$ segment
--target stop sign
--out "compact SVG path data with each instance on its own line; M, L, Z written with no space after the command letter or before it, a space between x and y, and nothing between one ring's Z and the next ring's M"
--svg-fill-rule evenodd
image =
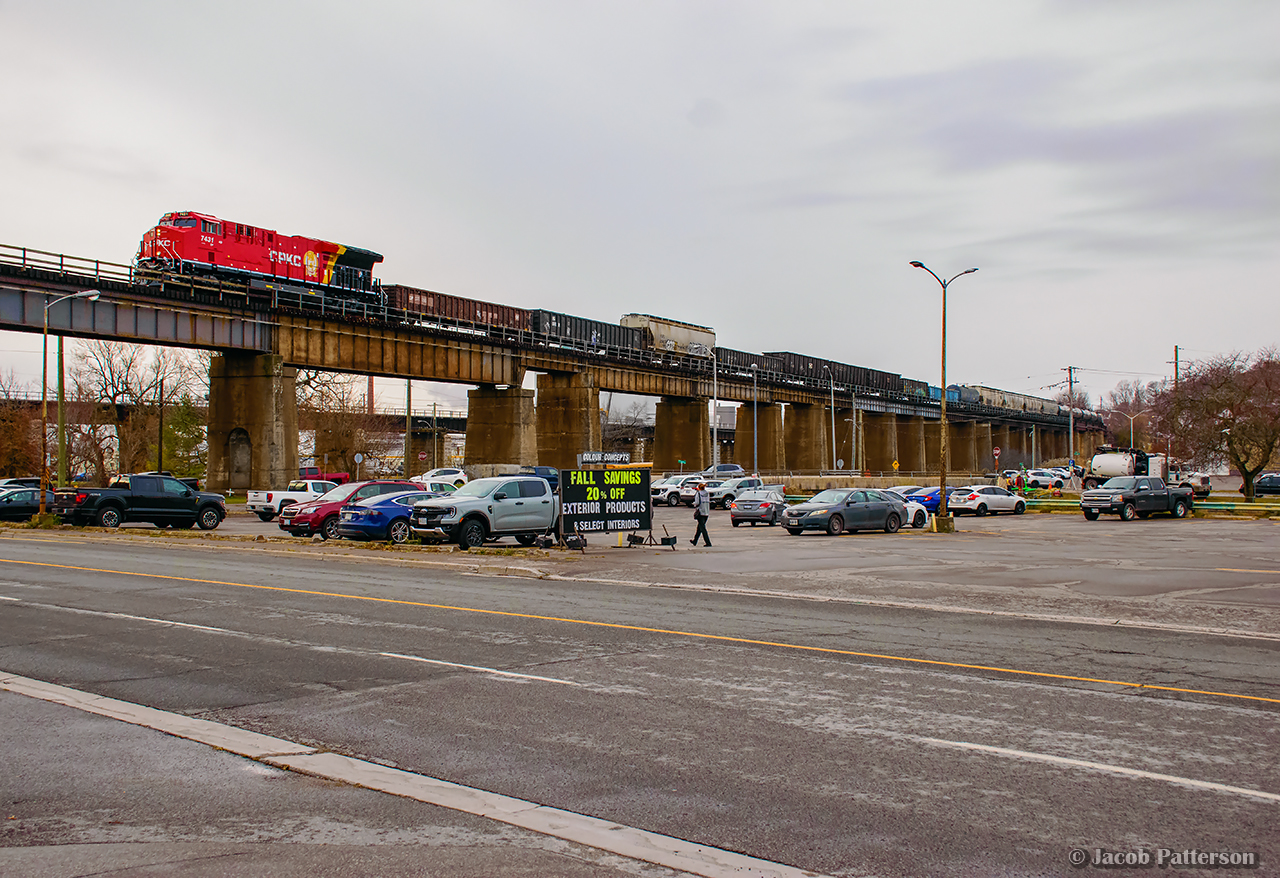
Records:
M419 451L417 457L421 461L425 461L427 457L426 451Z
M993 452L994 457L998 458L1000 456L1001 450L999 447L994 447Z

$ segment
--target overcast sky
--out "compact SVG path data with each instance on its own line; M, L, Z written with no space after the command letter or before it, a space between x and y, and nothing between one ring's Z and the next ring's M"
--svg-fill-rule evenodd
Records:
M142 234L165 211L186 209L383 252L382 279L481 299L611 320L635 310L713 326L726 348L798 351L938 382L941 290L930 276L907 265L918 258L945 277L976 265L948 294L948 380L1051 396L1070 363L1094 398L1123 378L1168 375L1175 343L1193 357L1276 344L1280 315L1280 51L1280 3L1269 2L998 2L584 2L124 3L0 1L6 122L0 144L0 242L128 263ZM39 337L0 333L0 367L38 385ZM440 391L441 401L465 399L462 387Z

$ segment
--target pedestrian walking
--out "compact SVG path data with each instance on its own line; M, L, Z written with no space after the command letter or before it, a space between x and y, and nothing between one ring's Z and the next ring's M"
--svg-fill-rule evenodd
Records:
M699 482L693 499L694 515L697 526L694 538L689 541L696 546L700 535L704 540L706 547L712 547L706 528L706 523L710 513L710 497L706 487L706 482Z

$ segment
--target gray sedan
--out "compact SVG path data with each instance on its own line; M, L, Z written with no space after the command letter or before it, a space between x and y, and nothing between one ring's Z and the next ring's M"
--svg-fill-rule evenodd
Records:
M786 506L782 491L748 491L728 503L731 525L737 527L744 522L748 522L754 526L759 522L774 526L780 521Z
M866 489L829 489L821 492L805 503L790 507L785 511L782 525L793 535L798 535L807 530L821 530L831 535L870 529L882 529L889 533L895 533L906 519L906 507L901 498L891 492Z

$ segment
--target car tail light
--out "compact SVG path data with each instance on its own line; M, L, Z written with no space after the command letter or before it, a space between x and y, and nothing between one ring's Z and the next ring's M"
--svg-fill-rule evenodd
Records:
M977 500L979 496L977 493L971 493L966 499L971 501L973 500Z
M83 503L87 499L88 495L86 492L77 492L74 497L75 504L79 505Z
M734 509L738 508L736 502L732 502L728 505L730 509Z

